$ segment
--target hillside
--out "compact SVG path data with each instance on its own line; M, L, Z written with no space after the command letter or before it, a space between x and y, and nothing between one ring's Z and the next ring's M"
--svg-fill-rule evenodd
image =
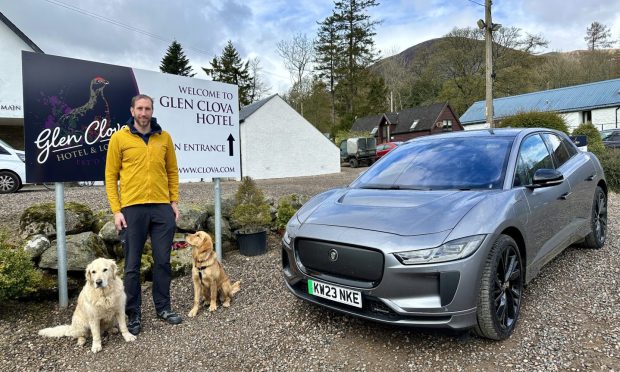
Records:
M387 88L396 98L397 104L395 109L399 109L437 102L449 102L457 113L462 113L474 102L485 98L485 50L484 41L458 37L443 37L426 41L410 47L395 55L379 60L369 69L374 73L383 77ZM610 79L620 77L620 49L590 50L578 50L566 52L550 52L536 55L494 44L493 52L494 72L494 97L501 97Z

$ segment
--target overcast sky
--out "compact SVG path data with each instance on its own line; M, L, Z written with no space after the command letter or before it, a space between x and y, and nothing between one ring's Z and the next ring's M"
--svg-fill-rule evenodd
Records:
M211 59L216 55L220 56L227 41L231 40L243 59L259 57L265 79L271 88L271 93L285 93L290 85L290 78L276 52L276 42L290 38L297 33L305 33L311 39L316 35L317 23L330 15L333 9L333 0L75 0L0 0L0 11L46 53L56 55L157 71L162 58L173 38L180 42L198 78L207 78L200 67L208 67ZM540 34L550 42L548 51L567 51L587 48L584 39L587 27L595 20L610 27L613 39L620 40L620 0L494 0L493 5L493 22L516 27L532 34ZM371 9L369 15L382 23L376 27L375 42L382 55L391 54L427 40L443 36L455 27L475 26L478 19L484 19L484 0L378 0L380 5Z

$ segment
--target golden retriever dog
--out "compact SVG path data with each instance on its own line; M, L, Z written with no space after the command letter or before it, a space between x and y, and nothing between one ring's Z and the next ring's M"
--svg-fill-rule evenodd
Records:
M203 231L199 231L194 234L188 234L185 241L192 246L192 255L193 261L192 274L192 278L194 289L194 304L188 316L193 317L197 315L201 300L201 293L206 303L210 303L209 310L212 312L217 309L216 299L219 292L219 297L220 301L224 307L229 307L232 298L240 289L240 280L232 284L221 263L217 259L213 246L212 240L208 233Z
M91 350L94 354L102 350L101 335L104 331L116 332L115 326L118 326L126 342L136 341L136 336L132 335L127 328L125 316L125 309L126 297L122 280L116 276L117 266L114 260L99 258L91 262L85 270L86 282L78 297L76 309L73 314L71 325L62 325L40 330L37 334L48 337L70 337L77 338L77 344L82 346L86 343L86 339L91 333L93 340Z

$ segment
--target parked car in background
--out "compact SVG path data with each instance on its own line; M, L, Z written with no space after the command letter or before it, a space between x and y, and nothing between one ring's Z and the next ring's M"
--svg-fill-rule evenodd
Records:
M16 150L4 141L0 140L0 194L12 193L20 189L25 181L26 177L25 164L25 155L24 151Z
M376 139L373 137L356 137L344 140L339 144L340 150L340 157L341 161L349 164L351 168L356 168L361 164L372 165L376 160Z
M388 142L378 145L377 144L376 151L377 160L379 159L398 146L404 142Z
M459 329L473 329L479 336L497 340L508 338L517 324L523 299L524 286L536 276L544 265L570 245L579 242L583 248L601 248L606 241L607 215L607 185L602 167L594 154L580 151L564 133L548 129L501 129L455 132L417 138L399 146L361 175L349 187L330 190L316 196L303 205L289 221L283 238L282 271L287 288L299 298L335 310L367 319L397 325Z
M603 143L606 148L620 148L620 129L608 129L600 132L602 141Z

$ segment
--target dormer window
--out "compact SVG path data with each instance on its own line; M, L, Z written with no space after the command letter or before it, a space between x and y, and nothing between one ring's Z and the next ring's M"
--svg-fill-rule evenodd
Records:
M410 127L410 130L414 130L416 126L419 122L419 119L415 119L417 120L414 120Z
M378 127L374 127L371 132L371 135L375 135L377 133L378 129Z

